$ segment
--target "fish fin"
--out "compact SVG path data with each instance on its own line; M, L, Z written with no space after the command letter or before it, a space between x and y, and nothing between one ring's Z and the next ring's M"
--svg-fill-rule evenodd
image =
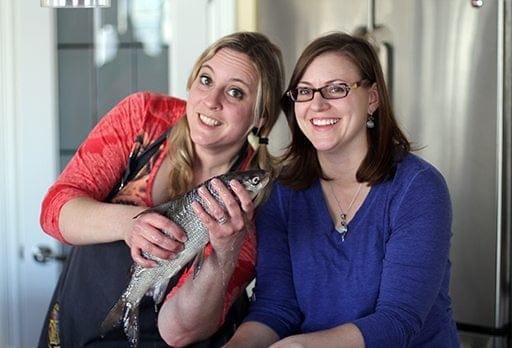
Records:
M132 219L135 219L144 214L151 212L159 212L157 211L153 208L149 208L147 209L146 209L140 212L134 216L133 217Z
M167 291L167 289L170 279L165 279L161 281L155 284L155 285L152 289L152 297L154 301L155 305L155 311L159 310L157 309L158 306L162 301Z
M201 270L204 260L204 253L205 249L203 248L195 257L193 263L194 270L193 275L193 279L195 279Z
M150 208L148 208L140 212L133 217L133 219L135 219L141 215L148 213L153 212L166 216L171 216L175 214L175 210L182 205L177 206L175 202L177 200L172 200L167 202L166 202Z
M124 297L121 297L111 309L101 324L100 329L101 336L103 337L110 331L115 328L119 326L123 317L126 304Z

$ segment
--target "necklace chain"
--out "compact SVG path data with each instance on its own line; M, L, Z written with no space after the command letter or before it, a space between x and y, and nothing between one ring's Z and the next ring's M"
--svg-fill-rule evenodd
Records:
M337 204L340 211L340 225L336 227L336 229L340 234L343 242L348 231L348 228L347 217L357 197L360 192L362 187L362 183L360 183L350 203L347 208L346 212L344 212L341 206L340 202L335 194L332 183L328 182L331 189L332 194Z

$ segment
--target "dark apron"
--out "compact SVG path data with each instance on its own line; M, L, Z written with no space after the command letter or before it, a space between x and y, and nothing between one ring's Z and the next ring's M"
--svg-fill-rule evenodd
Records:
M107 333L105 337L101 337L99 329L102 322L114 304L124 291L129 280L129 271L133 262L130 255L130 251L124 242L109 243L85 246L73 247L68 257L52 298L51 303L40 338L39 347L129 347L128 341L121 327ZM157 327L157 314L152 297L145 296L140 304L139 323L140 327L138 348L158 347L168 347L159 335ZM222 327L210 338L190 346L200 348L205 347L220 347L226 343L240 323L247 312L249 304L246 292L233 304Z

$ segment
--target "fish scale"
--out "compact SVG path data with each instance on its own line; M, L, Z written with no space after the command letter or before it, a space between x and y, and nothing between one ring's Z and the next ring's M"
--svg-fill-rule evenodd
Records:
M134 263L130 280L125 290L102 323L100 330L103 336L108 332L121 324L131 346L136 347L138 343L139 329L138 321L139 305L144 296L152 294L156 306L163 300L169 281L195 257L201 257L209 240L208 230L194 212L192 208L192 203L197 200L209 214L210 213L206 204L198 193L197 189L204 185L221 206L225 209L224 204L218 194L211 185L212 178L185 194L173 200L145 210L141 213L156 212L171 219L184 230L188 238L182 251L173 259L168 260L158 258L148 254L143 255L149 259L156 261L157 265L151 268L146 268ZM270 172L262 170L251 170L242 172L230 172L213 178L219 178L229 189L229 182L234 179L238 180L245 188L253 199L266 187L270 180Z

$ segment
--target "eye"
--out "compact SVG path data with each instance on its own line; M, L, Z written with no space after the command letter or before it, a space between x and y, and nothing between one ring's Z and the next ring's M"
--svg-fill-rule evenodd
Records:
M343 95L347 94L349 90L349 86L345 84L337 84L335 85L331 85L326 88L329 95L337 96L339 95Z
M307 96L311 94L312 92L311 88L303 87L297 87L296 90L297 95L300 96Z
M211 78L207 75L204 74L199 76L199 80L200 84L205 86L209 86L213 83L212 82Z
M253 177L251 180L251 183L254 185L258 185L260 182L260 178L256 176L257 177Z
M227 91L227 94L232 97L240 100L243 99L243 98L245 94L243 91L238 88L232 88Z

